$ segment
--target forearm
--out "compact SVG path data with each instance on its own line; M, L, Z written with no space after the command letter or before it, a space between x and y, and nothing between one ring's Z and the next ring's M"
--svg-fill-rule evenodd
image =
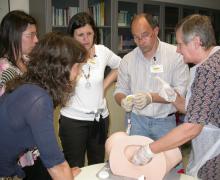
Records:
M185 98L182 97L178 94L176 98L176 101L172 103L176 108L179 112L185 114L186 113L185 106Z
M117 69L112 69L105 79L104 80L103 87L104 85L104 91L106 91L106 90L113 82L117 80L117 76L118 72L117 74Z
M197 136L201 131L203 127L203 126L199 124L187 123L182 123L184 124L180 125L172 130L167 134L158 140L150 144L150 148L154 153L158 153L166 151L180 146L190 140Z
M64 162L53 167L48 169L49 174L50 174L53 180L63 180L61 179L69 180L73 180L74 178L73 174L71 170L71 169L66 161L64 161Z
M151 93L153 92L150 93L152 97L152 102L155 103L162 103L166 104L170 102L167 102L164 98L160 97L158 93Z

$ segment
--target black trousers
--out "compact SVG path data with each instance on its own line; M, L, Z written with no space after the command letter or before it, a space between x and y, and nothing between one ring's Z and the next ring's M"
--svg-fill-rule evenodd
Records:
M59 134L61 141L65 157L71 167L76 167L74 166L82 167L84 166L85 160L85 153L87 153L88 165L105 162L104 161L105 153L105 141L107 138L108 131L109 125L109 117L104 118L103 120L101 117L99 122L93 121L83 121L72 119L62 116L60 118Z
M35 159L35 164L32 166L28 166L23 168L24 172L25 172L26 176L23 180L52 180L52 179L47 170L44 166L40 158L38 157L36 161Z

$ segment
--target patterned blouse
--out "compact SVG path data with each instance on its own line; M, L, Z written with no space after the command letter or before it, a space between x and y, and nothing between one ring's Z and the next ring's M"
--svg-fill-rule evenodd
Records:
M7 58L0 58L0 96L4 93L5 89L5 86L6 82L13 79L17 76L21 74L20 70L16 67L11 64Z
M203 125L211 124L216 126L216 127L220 128L220 49L212 55L202 64L197 69L195 79L191 89L192 93L187 109L187 112L185 120L186 122L202 124ZM220 154L218 156L206 162L200 169L197 176L203 180L216 180L220 178Z

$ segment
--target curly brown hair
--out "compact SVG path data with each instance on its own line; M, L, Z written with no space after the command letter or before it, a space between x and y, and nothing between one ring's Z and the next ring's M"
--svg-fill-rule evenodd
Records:
M38 43L34 48L30 54L30 61L28 65L28 70L23 76L9 82L6 86L7 87L6 92L10 92L22 84L28 83L32 84L36 84L45 89L51 96L55 107L59 105L65 105L65 104L69 98L71 92L73 92L73 82L70 82L70 73L71 69L74 64L84 62L87 57L87 51L82 45L72 38L59 33L52 32L45 35Z

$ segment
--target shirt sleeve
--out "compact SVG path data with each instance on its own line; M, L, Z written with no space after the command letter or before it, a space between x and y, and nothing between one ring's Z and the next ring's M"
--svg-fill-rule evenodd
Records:
M106 56L107 60L107 65L112 69L117 69L119 67L121 59L121 57L120 57L110 50L111 49L106 48L107 52L106 55L107 53L107 58Z
M213 69L209 68L204 68L204 66L200 66L197 70L194 82L191 89L192 91L192 95L189 101L189 103L187 109L187 113L185 118L185 122L196 123L202 124L205 125L209 123L219 126L219 122L212 121L215 120L219 121L219 117L216 117L220 115L219 109L220 83L220 78L219 71L213 71Z
M176 64L174 68L172 84L171 84L176 91L182 96L185 97L188 83L189 83L189 69L188 65L184 63L183 58L180 54L176 60L175 59L176 63Z
M131 93L130 82L130 77L128 71L128 63L127 54L122 60L119 67L118 72L118 76L116 85L116 89L114 93L114 95L118 93L122 93L126 95L129 95Z
M28 111L26 116L27 122L30 127L35 141L38 149L40 153L40 156L46 168L50 168L54 166L63 162L64 162L64 157L58 145L55 134L53 120L53 104L50 97L47 95L42 95L37 98L31 106L30 110Z

